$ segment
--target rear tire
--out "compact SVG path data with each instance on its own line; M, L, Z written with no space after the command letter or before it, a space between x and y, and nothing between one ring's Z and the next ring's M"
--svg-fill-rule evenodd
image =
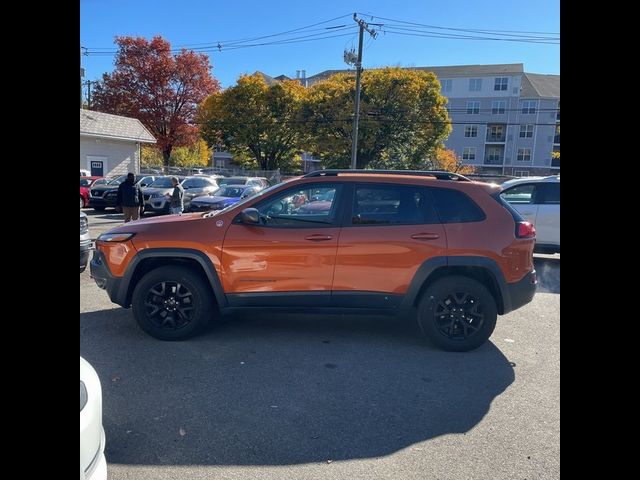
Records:
M486 287L476 280L462 276L449 276L438 280L428 287L422 296L418 308L418 322L423 334L438 347L444 350L461 352L473 350L486 342L493 332L497 318L497 308L495 299Z
M186 267L169 265L157 268L145 274L135 287L132 298L132 307L135 319L142 330L157 339L170 341L187 339L201 332L215 316L215 302L213 292L202 275Z

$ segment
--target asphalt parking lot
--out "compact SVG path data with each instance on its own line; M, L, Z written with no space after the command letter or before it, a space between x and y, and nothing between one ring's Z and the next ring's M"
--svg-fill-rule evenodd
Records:
M491 340L478 350L464 354L441 352L422 340L414 324L384 317L254 314L233 317L191 341L168 343L153 339L139 330L130 311L115 306L90 278L88 270L80 275L80 327L81 355L92 364L101 377L109 479L311 479L328 478L375 479L559 479L559 296L560 260L558 256L535 256L541 286L532 303L499 319ZM88 211L92 237L122 222L121 214Z

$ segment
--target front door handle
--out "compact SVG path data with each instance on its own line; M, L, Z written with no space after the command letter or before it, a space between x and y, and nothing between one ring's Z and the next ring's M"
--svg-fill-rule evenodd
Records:
M331 240L332 236L330 235L314 234L305 237L305 240L314 241L324 241Z
M439 238L439 234L433 233L418 233L416 234L411 235L412 240L413 239L420 240L434 240Z

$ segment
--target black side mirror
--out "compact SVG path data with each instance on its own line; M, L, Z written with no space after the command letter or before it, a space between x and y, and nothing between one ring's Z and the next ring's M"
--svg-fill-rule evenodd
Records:
M258 210L254 208L246 208L241 212L240 216L242 223L249 224L260 224L260 216Z

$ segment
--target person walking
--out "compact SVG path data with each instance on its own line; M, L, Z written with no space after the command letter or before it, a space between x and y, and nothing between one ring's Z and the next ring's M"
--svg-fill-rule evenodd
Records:
M132 173L128 173L125 181L118 186L117 198L116 205L122 208L124 215L124 222L126 223L132 220L137 220L144 210L144 201L142 192L139 186L135 182L135 175Z
M183 200L184 194L184 188L180 184L178 178L172 175L171 179L173 186L173 190L172 194L166 194L170 202L170 214L182 214L184 206Z

